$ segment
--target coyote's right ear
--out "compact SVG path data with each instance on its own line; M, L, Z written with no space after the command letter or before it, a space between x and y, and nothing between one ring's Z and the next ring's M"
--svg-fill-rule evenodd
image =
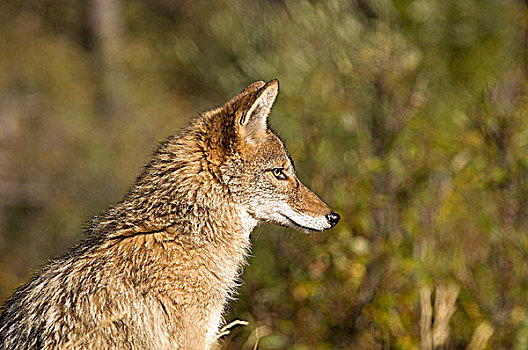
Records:
M244 114L241 117L239 121L239 128L241 136L246 139L249 143L254 144L258 143L261 138L266 134L267 128L267 119L278 93L278 80L272 80L262 87L258 92L257 96L254 101Z

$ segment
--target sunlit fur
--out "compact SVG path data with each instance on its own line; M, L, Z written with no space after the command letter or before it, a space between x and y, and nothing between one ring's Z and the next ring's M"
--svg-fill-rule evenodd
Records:
M281 141L268 129L266 120L278 92L278 81L254 83L223 106L198 116L181 132L162 143L140 177L121 201L93 220L88 231L88 238L68 254L51 262L29 282L17 290L4 306L0 321L0 349L44 348L143 349L208 349L215 342L225 305L233 291L250 245L249 236L254 227L264 221L292 227L305 232L320 231L331 227L325 217L331 211L319 198L299 182L290 159ZM282 168L287 179L279 180L271 173L273 168Z

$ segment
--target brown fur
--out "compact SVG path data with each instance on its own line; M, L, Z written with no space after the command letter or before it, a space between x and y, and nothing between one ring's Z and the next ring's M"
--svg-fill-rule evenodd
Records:
M331 210L314 194L299 182L282 143L266 126L266 119L278 91L278 82L255 82L223 106L198 116L181 133L166 140L155 153L153 158L135 184L120 202L92 221L88 239L65 256L53 261L28 283L21 287L5 305L0 320L0 349L39 348L64 348L207 349L214 343L225 305L236 285L236 281L250 245L249 234L258 223L266 221L293 227L308 232L329 228L337 222L329 224L324 220ZM278 180L272 173L275 168L281 168L288 179Z

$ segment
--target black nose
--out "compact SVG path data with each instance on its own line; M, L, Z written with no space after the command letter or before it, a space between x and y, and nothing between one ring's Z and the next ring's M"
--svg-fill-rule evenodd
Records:
M326 219L327 219L331 226L332 227L333 227L338 223L340 219L340 215L337 213L333 211L331 211L330 214L326 215Z

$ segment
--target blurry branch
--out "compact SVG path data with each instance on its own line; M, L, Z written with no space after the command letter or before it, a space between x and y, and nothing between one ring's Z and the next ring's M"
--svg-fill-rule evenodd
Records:
M398 118L403 125L400 126L400 128L406 125L410 117L415 113L417 109L421 107L424 102L424 94L427 88L428 83L421 73L417 73L414 79L412 90L407 99L398 110L399 117Z
M260 339L273 333L271 331L268 326L259 326L254 329L254 330L250 335L245 343L243 344L242 349L245 350L254 350L258 349L258 346Z
M433 310L431 297L432 295L432 291L425 278L423 275L418 275L417 280L417 286L419 295L420 311L420 350L433 350L433 336L431 327L433 320ZM413 250L414 260L422 263L425 261L430 249L430 241L423 238L421 239L416 239L414 243Z
M429 286L424 284L419 288L420 310L420 350L432 350L433 338L431 327L433 314L433 310L431 300L431 296L432 292Z
M369 125L371 137L373 155L386 165L394 141L407 125L409 120L421 103L423 91L426 87L421 78L417 75L412 83L412 87L407 97L396 95L382 76L378 77L374 83L377 104L370 114ZM389 232L396 232L399 226L398 210L395 202L399 185L388 169L385 169L375 175L373 181L373 192L372 196L373 204L373 216L375 228L373 234L374 243L384 237L388 236ZM378 204L378 198L385 198L383 205Z
M418 275L417 280L417 285L420 302L420 350L432 350L443 346L446 342L449 336L449 321L456 309L455 305L459 292L459 286L452 284L438 284L435 289L435 296L434 311L431 299L432 291L427 282L425 276ZM421 225L423 229L423 234L415 239L413 248L414 260L421 265L425 263L434 256L434 244L433 237L429 231L434 231L435 223L435 216L441 206L447 201L453 190L452 178L447 173L438 173L429 178L431 188L434 194L431 203L424 208L421 214Z
M414 77L410 78L411 87L407 95L396 92L382 77L378 77L374 83L378 105L374 109L371 115L370 127L370 131L373 137L374 154L378 157L383 156L391 147L393 142L400 133L407 125L411 118L423 104L424 94L427 88L427 81L420 73L416 73Z
M494 333L494 329L490 324L486 322L482 322L475 330L473 334L470 342L466 350L480 350L485 349L488 341Z
M430 350L443 347L446 343L449 336L449 322L456 309L455 305L459 292L459 287L453 284L448 285L444 284L437 285L435 292L434 314L431 302L432 291L429 286L424 283L420 288L419 292L420 302L420 350ZM434 324L433 321L433 314L434 316Z
M99 96L98 100L99 112L103 120L114 119L120 114L125 114L127 96L122 69L122 45L121 40L122 34L121 11L120 1L116 0L86 0L86 8L87 28L92 41L97 63L96 72L99 76Z
M471 116L473 126L482 136L485 141L485 154L487 163L494 165L495 169L487 179L490 185L492 197L497 207L497 219L500 235L491 247L490 264L497 282L494 287L498 297L490 311L493 316L493 321L498 338L502 338L505 326L510 321L508 316L516 301L511 294L517 281L511 271L515 265L511 251L516 245L515 233L526 224L526 217L524 206L528 199L525 186L522 179L524 173L518 162L520 156L516 139L521 125L518 115L522 107L524 97L523 92L524 77L519 73L521 68L517 66L502 76L494 87L485 92ZM520 251L525 250L520 246Z
M354 328L358 328L358 321L364 307L371 302L379 289L382 282L383 276L390 273L392 261L388 241L391 235L397 235L400 229L400 210L398 204L398 199L402 194L402 184L396 180L390 169L386 168L375 174L372 180L372 188L371 199L372 205L371 214L374 224L371 234L371 238L373 249L372 260L368 263L364 282L359 289L351 312ZM426 84L419 74L416 74L411 82L410 92L403 96L394 93L389 85L380 75L374 83L376 94L376 105L369 114L368 125L371 136L371 146L373 155L387 165L394 140L406 127L410 119L421 105ZM413 184L419 184L425 170L420 169ZM412 189L407 187L405 195L410 197Z
M524 30L523 57L524 60L523 65L524 77L524 82L523 86L524 94L528 94L528 91L526 91L526 83L528 80L528 0L525 0L523 5L524 15Z
M455 304L459 294L459 286L452 284L447 285L445 284L441 284L436 287L434 311L435 317L433 328L433 346L434 348L442 346L446 343L449 335L449 322L456 309Z

